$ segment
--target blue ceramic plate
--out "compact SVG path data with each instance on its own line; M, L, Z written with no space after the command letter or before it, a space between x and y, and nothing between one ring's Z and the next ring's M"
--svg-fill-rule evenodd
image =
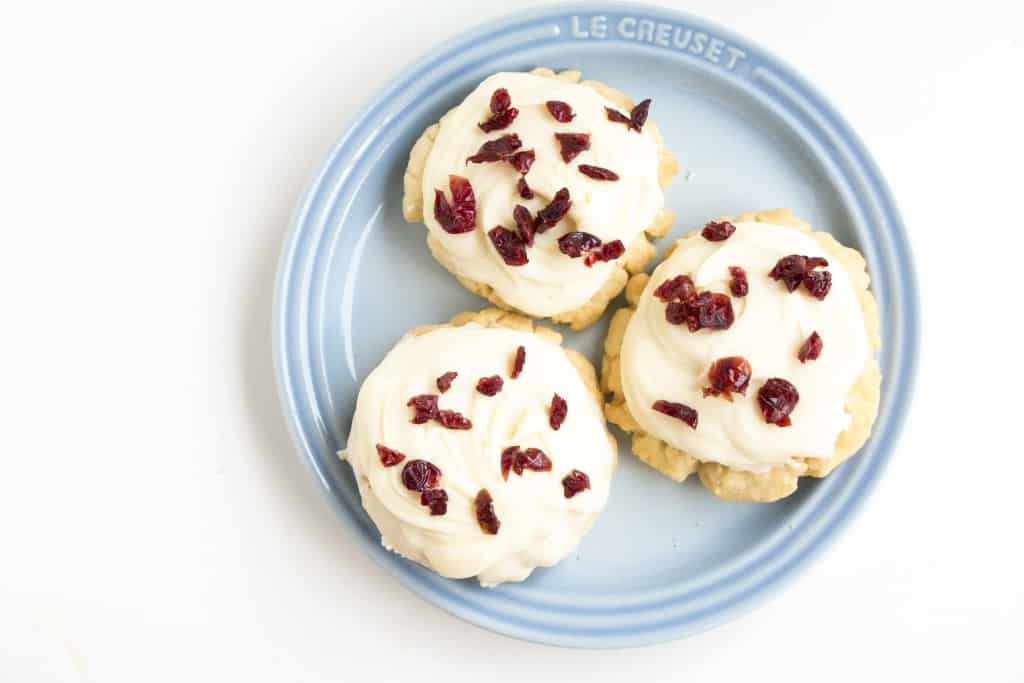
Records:
M589 3L524 13L473 30L420 59L370 103L331 152L298 207L279 267L274 328L277 372L286 415L295 438L344 525L372 557L409 588L449 612L488 629L533 641L577 647L623 647L674 639L725 621L774 593L828 543L864 501L889 458L909 400L918 341L915 277L904 229L886 185L860 141L828 103L801 78L754 43L696 17L639 5ZM423 226L405 224L401 215L402 177L409 150L418 135L491 73L537 66L582 69L584 77L606 82L638 99L653 97L652 116L684 169L667 191L667 203L678 215L673 232L662 244L716 216L750 209L786 206L865 254L881 310L884 347L880 360L885 375L881 411L873 436L862 452L824 480L807 482L791 497L771 505L721 502L693 481L678 485L632 458L625 437L609 504L577 551L555 568L539 570L525 583L482 590L474 581L447 580L383 550L376 530L362 509L351 470L334 456L344 446L360 382L407 329L486 305L461 287L427 252ZM608 317L583 333L566 333L567 344L587 354L598 367Z

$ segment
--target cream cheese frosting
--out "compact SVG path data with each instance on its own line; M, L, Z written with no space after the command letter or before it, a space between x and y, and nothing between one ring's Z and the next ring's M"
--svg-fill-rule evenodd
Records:
M525 579L535 567L553 565L573 551L605 505L617 456L607 433L600 405L560 346L532 333L470 324L459 327L441 327L420 335L406 335L365 380L359 394L345 457L354 470L364 507L381 532L383 546L451 578L477 577L484 586ZM375 448L378 443L413 458L426 460L441 469L440 485L448 494L447 514L434 516L401 481L403 464L385 468ZM413 425L409 398L423 394L439 394L440 408L458 411L473 422L470 430L451 430L434 421ZM552 462L552 471L509 472L507 480L501 476L501 453L509 446L541 449ZM501 527L495 536L482 532L473 503L480 489L488 489ZM591 488L566 499L561 479L574 469L587 473ZM554 392L568 401L568 416L557 432L549 425L549 410ZM505 383L495 396L486 396L475 389L479 378L500 375ZM517 347L526 349L525 365L516 380L509 377ZM451 370L458 373L447 392L438 393L437 377Z
M625 125L609 121L604 107L622 110L591 87L526 73L498 73L485 80L456 108L443 117L423 172L424 222L445 253L452 269L459 275L491 286L506 303L533 316L544 317L575 310L587 303L609 277L613 264L601 261L588 268L581 259L570 259L558 250L557 238L573 230L591 233L606 243L619 239L627 248L654 220L664 201L658 177L658 143L648 126L639 134ZM562 188L568 188L573 203L569 214L552 229L538 237L529 251L529 263L519 266L506 266L486 233L498 224L514 230L513 208L521 203L535 215ZM476 230L461 234L447 234L434 217L432 207L436 188L447 192L449 175L468 177L476 198ZM536 159L526 178L536 197L526 201L517 192L518 173L509 163L465 163L485 142L513 132L521 138L523 150L535 149ZM506 88L519 115L509 127L486 134L476 125L490 117L490 97L497 88ZM568 163L564 162L554 133L589 133L591 146ZM576 116L570 123L558 123L545 107L548 100L568 102ZM621 179L613 182L595 180L578 171L580 163L614 170Z
M736 222L736 231L725 241L711 242L696 234L686 238L654 272L627 327L621 351L621 376L628 409L643 430L704 462L717 462L735 469L759 472L790 463L794 457L831 458L838 435L849 426L851 418L845 407L848 394L870 358L869 342L859 302L845 269L831 263L832 287L824 301L813 298L802 287L793 292L768 276L777 261L788 254L829 257L813 238L796 228L757 222ZM697 289L729 294L730 265L744 268L749 279L749 294L731 299L736 321L727 329L690 332L686 325L671 325L665 318L666 304L653 295L658 285L676 275L690 275ZM740 355L749 362L753 373L745 396L734 394L732 403L718 396L703 396L709 368L716 359ZM758 389L773 376L786 379L798 388L800 399L791 415L792 425L784 428L766 422L757 404ZM657 399L681 403L698 410L698 429L651 409ZM796 354L805 340L816 330L825 344L819 359L801 363Z

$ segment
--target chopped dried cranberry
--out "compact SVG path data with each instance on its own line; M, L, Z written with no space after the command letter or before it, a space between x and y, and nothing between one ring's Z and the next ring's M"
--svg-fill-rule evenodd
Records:
M558 241L559 250L564 254L572 258L577 258L590 250L600 246L602 242L599 238L589 233L578 231L575 231L564 234Z
M437 421L443 426L448 429L457 430L468 430L472 428L472 422L467 418L461 414L452 410L443 409L438 412Z
M552 462L544 452L536 448L528 448L518 453L513 467L516 474L521 476L524 470L529 470L541 472L552 470Z
M497 375L493 375L489 377L483 377L478 380L476 387L478 392L486 396L494 396L502 390L503 386L503 381L501 377Z
M690 332L695 332L703 328L716 329L728 329L734 321L734 314L731 303L731 299L725 294L709 292L702 292L683 301L673 301L668 304L665 313L666 320L671 324L678 325L685 322Z
M526 244L518 234L502 226L496 226L487 233L493 244L505 263L510 266L521 266L528 263Z
M504 88L497 88L492 94L489 105L492 113L499 113L508 110L511 105L511 99L508 90Z
M817 331L813 331L801 346L798 352L798 358L802 364L809 360L818 360L823 349L823 341Z
M615 181L619 180L618 174L608 169L601 167L583 164L580 164L577 169L583 174L595 180L608 181Z
M534 149L517 152L506 159L521 175L527 174L532 166L536 158Z
M453 371L450 371L443 374L437 378L436 382L438 389L441 393L447 392L455 378L457 377L458 373Z
M404 467L401 476L402 481L406 488L412 491L422 492L426 490L436 488L438 481L442 474L440 469L435 465L422 459L410 460Z
M459 176L449 175L449 184L452 197L452 204L448 202L441 190L435 190L434 216L445 231L451 234L458 234L472 231L475 227L476 209L475 195L468 179Z
M428 507L430 511L431 516L438 516L446 514L447 510L448 495L444 489L429 489L422 492L420 498L421 505Z
M519 377L524 367L526 358L526 351L524 346L519 346L516 351L514 358L512 370L510 374L510 379L515 379Z
M517 190L520 197L524 199L532 199L535 195L524 177L520 177L517 183Z
M533 245L535 231L533 218L528 208L522 205L515 205L513 212L513 218L516 224L519 238L527 246Z
M631 123L630 117L616 110L609 107L605 107L606 114L609 121L626 124L628 127Z
M789 417L799 400L799 394L795 386L787 380L779 378L771 378L761 387L758 393L758 402L766 422L782 427L791 426L791 421Z
M572 202L568 188L560 188L556 193L549 204L538 212L535 219L535 228L537 233L542 234L555 225L566 215L572 206Z
M703 396L712 395L716 396L721 395L728 400L732 400L731 393L735 392L745 395L752 373L751 366L745 358L737 356L719 358L711 366L708 373L710 386L703 389Z
M810 257L793 254L780 258L768 275L775 281L783 281L790 292L796 290L804 280L804 275L816 268L829 266L827 260L819 257Z
M501 472L504 480L508 480L508 475L514 466L517 459L521 452L520 448L517 446L511 446L503 450L500 461Z
M474 502L476 515L478 523L482 531L487 534L494 535L498 533L501 523L497 517L495 512L491 495L487 489L481 489L476 496Z
M696 296L696 290L690 277L686 275L679 275L666 280L654 290L654 296L666 302L670 302L675 300L682 301L686 301Z
M730 290L734 297L743 297L747 295L749 291L749 285L746 272L743 268L736 266L730 266L729 271L731 276L730 285Z
M672 301L666 306L665 313L666 321L674 325L679 325L687 321L689 309L688 304L684 302Z
M506 128L515 120L519 112L516 108L510 107L502 111L493 113L491 117L487 120L478 124L478 126L483 132L487 133Z
M562 123L566 123L571 122L575 115L570 105L562 101L547 101L545 106L554 119Z
M479 163L495 161L499 161L519 149L522 145L521 141L517 134L513 133L504 135L498 138L484 142L475 155L467 158L467 162Z
M555 133L555 136L559 143L561 148L561 155L565 163L571 162L576 156L582 152L590 149L590 135L582 133Z
M696 430L698 422L698 415L697 411L690 407L680 403L676 403L663 400L657 400L652 406L653 410L671 417L681 420L692 428Z
M553 396L550 408L549 423L552 429L558 430L566 419L568 410L567 401L556 393Z
M416 424L423 424L432 419L437 419L438 415L438 395L418 395L409 399L407 406L415 408L415 414L410 422Z
M736 230L735 226L731 223L726 221L714 222L715 221L706 223L701 232L702 236L709 241L723 241L729 238Z
M386 467L391 467L401 462L406 458L405 454L377 443L376 448L382 465Z
M622 256L625 252L625 248L623 244L620 240L614 240L590 251L586 256L584 260L584 264L589 267L598 262L603 261L612 261Z
M651 103L651 99L645 99L632 108L630 115L630 127L635 131L640 132L648 117L649 109Z
M591 488L588 475L578 469L574 469L562 479L563 490L565 498L569 499L583 491Z
M828 271L811 271L804 274L803 279L803 283L810 295L820 300L824 300L828 294L830 290L832 282L832 274Z

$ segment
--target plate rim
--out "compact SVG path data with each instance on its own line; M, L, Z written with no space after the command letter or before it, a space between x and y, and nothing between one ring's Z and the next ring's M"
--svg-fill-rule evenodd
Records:
M759 606L793 582L815 559L828 549L861 510L877 485L898 444L904 426L917 377L920 336L920 306L916 269L905 227L889 187L868 149L843 117L806 78L761 45L704 18L674 9L631 2L573 2L515 12L468 28L407 63L388 83L367 99L313 173L291 215L276 270L272 308L273 361L275 380L290 436L338 517L372 559L414 594L465 621L503 635L549 645L586 648L616 648L648 645L692 635L726 622ZM825 520L793 543L804 547L752 587L704 614L672 624L652 624L640 632L575 636L545 631L544 626L531 626L502 620L424 588L398 566L405 561L383 550L380 544L368 544L322 472L314 449L300 425L297 391L287 368L290 344L286 310L301 234L326 176L351 145L357 133L368 121L376 106L405 84L417 69L492 34L525 22L545 19L556 22L574 14L624 11L642 13L647 18L663 18L696 30L701 30L745 48L755 48L759 62L768 64L813 105L813 109L841 137L862 168L864 179L874 190L889 227L888 251L903 267L899 273L903 283L898 295L902 339L893 365L899 382L899 399L887 405L885 442L857 479L847 482ZM827 477L818 488L823 493L831 480ZM880 229L875 235L880 239L887 237ZM360 157L357 144L353 161Z

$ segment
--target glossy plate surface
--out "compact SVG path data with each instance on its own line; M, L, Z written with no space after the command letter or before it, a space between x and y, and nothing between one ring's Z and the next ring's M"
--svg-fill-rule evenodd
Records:
M410 589L455 615L492 630L533 641L577 647L618 647L646 644L679 637L716 625L774 593L832 539L866 497L890 456L911 392L918 339L916 285L906 236L889 191L865 149L836 112L796 74L751 42L696 17L637 5L588 3L524 13L475 29L420 59L371 102L328 156L297 209L280 264L275 300L275 363L290 429L343 523L370 555ZM633 459L620 431L621 458L608 507L574 555L553 568L536 571L527 582L486 590L469 581L449 581L385 551L362 508L350 469L334 456L345 443L360 382L407 329L486 305L465 290L427 253L424 227L406 224L401 216L402 178L410 147L419 135L487 76L501 70L526 70L536 66L582 69L584 76L621 88L636 99L653 97L652 116L684 169L665 195L678 220L661 245L715 216L783 205L866 255L881 313L884 345L880 361L885 378L881 411L872 439L859 454L825 480L805 482L794 496L773 505L722 502L691 480L679 486ZM566 332L567 345L581 350L599 367L601 345L609 316L584 333Z

